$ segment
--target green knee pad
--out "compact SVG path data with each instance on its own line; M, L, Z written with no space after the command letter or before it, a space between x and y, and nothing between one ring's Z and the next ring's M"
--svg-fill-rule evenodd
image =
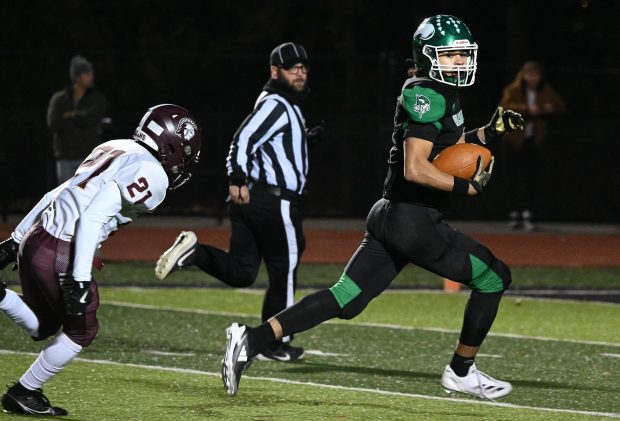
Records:
M504 291L504 284L501 278L484 262L473 255L470 254L470 258L472 270L472 279L467 285L474 291L484 293L492 293Z
M343 274L339 281L335 285L330 288L331 293L333 294L337 301L341 309L350 302L361 293L361 289L359 287L350 277L343 273Z

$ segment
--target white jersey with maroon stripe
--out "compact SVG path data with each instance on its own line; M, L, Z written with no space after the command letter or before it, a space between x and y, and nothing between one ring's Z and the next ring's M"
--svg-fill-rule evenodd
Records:
M29 229L40 220L46 232L57 238L75 243L75 260L73 274L77 281L90 281L90 269L95 250L114 231L121 225L129 223L136 219L140 214L152 212L164 200L168 185L168 178L161 164L147 149L132 140L122 139L107 142L96 147L80 166L73 177L44 196L18 226L11 236L19 243Z

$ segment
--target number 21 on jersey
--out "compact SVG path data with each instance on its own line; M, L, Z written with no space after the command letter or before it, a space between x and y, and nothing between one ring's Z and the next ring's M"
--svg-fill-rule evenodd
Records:
M102 146L97 148L96 148L90 158L80 165L80 169L91 170L92 172L87 178L77 185L83 189L84 189L90 180L99 175L110 167L114 159L123 154L123 150L117 149L107 146ZM152 192L148 189L149 185L147 179L141 176L137 181L125 186L131 198L135 198L138 193L144 193L144 196L135 201L134 204L138 205L144 203L148 198L152 197ZM92 171L93 167L97 169ZM77 170L79 174L81 171Z

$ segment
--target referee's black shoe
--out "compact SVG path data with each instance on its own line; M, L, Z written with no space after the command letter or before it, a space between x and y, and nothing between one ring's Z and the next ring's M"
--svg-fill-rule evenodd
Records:
M191 231L182 231L176 239L172 246L161 255L157 262L155 270L155 274L158 279L163 280L171 273L193 263L197 242L197 238L195 233Z
M35 390L26 389L21 383L17 382L7 390L1 399L2 407L7 411L20 414L44 416L64 416L69 413L64 409L59 407L53 407L47 397L43 394L41 389Z
M255 357L257 360L264 361L270 361L293 362L303 359L305 355L305 351L303 347L296 347L291 345L287 342L282 342L276 349L272 350L267 350L260 354Z

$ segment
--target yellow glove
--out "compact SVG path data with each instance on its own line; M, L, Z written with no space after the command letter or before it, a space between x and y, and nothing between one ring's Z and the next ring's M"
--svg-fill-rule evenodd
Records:
M498 106L491 118L490 122L484 127L485 138L487 141L493 138L501 136L508 132L519 130L523 130L524 126L524 120L521 114L518 113L511 110L504 110L502 106Z

